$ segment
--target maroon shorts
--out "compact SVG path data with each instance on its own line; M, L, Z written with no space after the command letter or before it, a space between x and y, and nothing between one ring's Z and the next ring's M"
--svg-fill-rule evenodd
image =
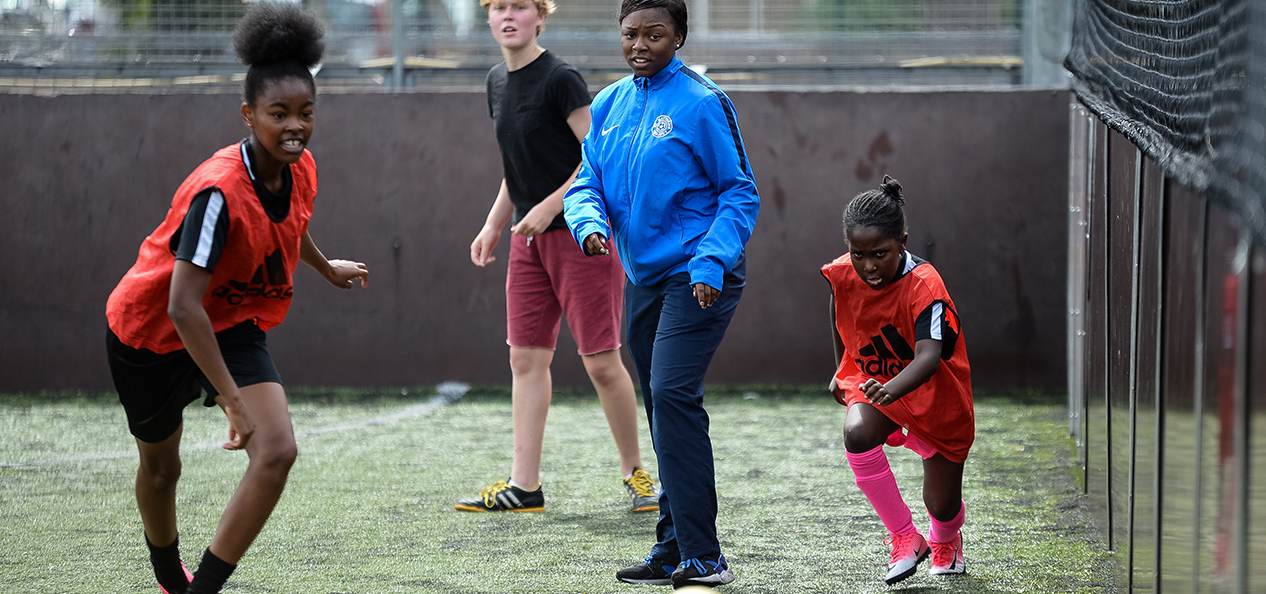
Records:
M619 349L625 275L612 240L607 241L608 256L587 257L567 229L554 229L530 238L512 234L506 286L508 344L513 347L555 349L562 314L567 316L569 328L582 356Z

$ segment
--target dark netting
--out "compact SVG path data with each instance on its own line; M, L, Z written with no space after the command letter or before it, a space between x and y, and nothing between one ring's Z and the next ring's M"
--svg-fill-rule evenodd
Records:
M1073 90L1106 124L1130 138L1172 178L1208 196L1214 202L1236 213L1261 241L1266 241L1266 94L1266 8L1261 0L1079 0L1074 25L1072 48L1064 64L1074 75Z

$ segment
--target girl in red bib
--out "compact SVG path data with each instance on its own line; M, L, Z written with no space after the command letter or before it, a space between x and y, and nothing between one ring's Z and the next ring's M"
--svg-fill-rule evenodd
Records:
M845 431L846 454L858 484L889 531L890 558L885 583L893 584L915 574L919 562L931 555L931 575L964 573L965 569L960 530L966 514L961 492L963 467L974 438L974 418L969 365L956 309L939 275L931 264L906 251L907 232L900 184L886 175L880 189L859 194L844 209L843 224L850 251L821 269L832 288L832 326L837 370L830 386L837 400L848 407ZM922 455L924 466L924 499L931 525L927 539L915 527L910 510L902 498L882 447L903 445Z
M219 150L192 173L177 191L164 221L143 242L136 262L109 296L107 348L112 375L140 454L136 494L155 575L162 593L218 593L278 502L297 451L284 389L267 350L264 332L283 321L293 296L292 278L298 262L305 262L338 288L350 288L357 277L365 287L369 274L362 263L326 259L306 232L317 189L316 165L306 147L314 126L315 83L309 69L321 60L323 36L319 22L293 4L252 4L235 31L234 46L239 57L248 67L241 113L251 137ZM181 463L182 409L206 390L205 406L219 405L229 420L229 438L224 449L246 451L250 462L195 573L191 574L179 559L175 498Z

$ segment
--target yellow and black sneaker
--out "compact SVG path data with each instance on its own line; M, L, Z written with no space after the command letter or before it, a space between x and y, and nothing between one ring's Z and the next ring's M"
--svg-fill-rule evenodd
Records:
M501 511L522 512L538 512L544 510L544 502L543 493L540 487L533 491L526 491L505 481L499 481L482 490L478 497L459 500L454 506L456 510L471 512L497 512Z
M632 475L623 481L630 494L632 501L632 511L637 512L659 511L659 495L654 481L646 471L641 468L634 468Z

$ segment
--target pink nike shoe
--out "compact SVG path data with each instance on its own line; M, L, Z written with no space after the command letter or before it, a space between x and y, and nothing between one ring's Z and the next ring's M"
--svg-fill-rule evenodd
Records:
M926 539L918 531L905 535L890 535L883 543L891 545L889 568L884 580L886 584L891 585L910 577L916 573L918 564L928 557L930 551Z
M929 569L929 575L937 575L960 574L965 573L965 561L962 549L962 536L960 531L952 541L944 543L930 542L932 560Z

